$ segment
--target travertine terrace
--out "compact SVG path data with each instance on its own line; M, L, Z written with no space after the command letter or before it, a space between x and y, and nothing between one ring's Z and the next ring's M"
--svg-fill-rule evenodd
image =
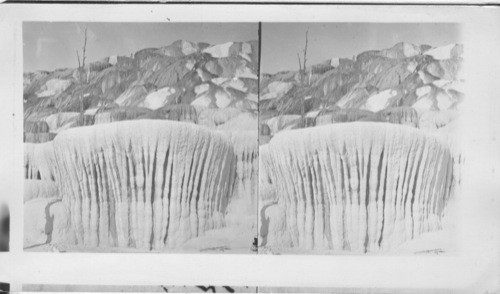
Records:
M453 167L451 154L446 144L436 137L411 127L389 124L365 122L356 122L283 132L274 137L266 148L270 159L266 173L273 183L278 204L285 211L286 229L289 233L294 247L309 250L330 250L362 252L386 251L425 232L439 229L444 207L449 199L453 174Z
M223 136L198 126L170 121L145 121L123 122L73 129L59 134L54 141L58 171L63 179L57 182L64 201L71 212L71 223L78 243L87 246L113 246L149 249L174 248L191 238L197 237L207 230L223 226L224 216L232 191L235 172L235 156L230 142Z

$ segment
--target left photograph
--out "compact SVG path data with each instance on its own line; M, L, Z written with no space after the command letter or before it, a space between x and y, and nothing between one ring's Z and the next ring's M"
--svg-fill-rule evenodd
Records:
M24 190L24 250L41 252L115 252L222 253L255 254L257 250L258 106L259 46L258 23L102 23L24 22L23 28Z

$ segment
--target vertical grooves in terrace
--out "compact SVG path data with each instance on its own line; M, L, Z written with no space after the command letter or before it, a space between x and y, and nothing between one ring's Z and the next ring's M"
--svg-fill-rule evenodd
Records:
M232 193L235 174L235 155L230 141L222 135L194 125L167 121L136 121L114 123L103 126L95 126L69 130L59 134L53 141L59 188L64 201L71 211L71 223L76 233L78 244L93 247L119 246L146 249L177 248L188 240L201 235L207 230L224 226L223 218Z
M425 232L439 229L443 210L449 197L453 171L452 157L449 148L435 137L414 128L390 124L358 122L279 133L266 147L267 160L265 172L274 186L278 202L285 211L287 229L292 236L293 246L308 250L315 249L346 250L360 252L386 251Z

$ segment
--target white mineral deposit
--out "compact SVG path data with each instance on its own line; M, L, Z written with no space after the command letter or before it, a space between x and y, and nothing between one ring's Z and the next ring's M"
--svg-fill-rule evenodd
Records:
M420 36L423 42L419 44L404 41L394 44L392 32L400 30L397 26L387 26L383 36L379 36L389 47L359 52L360 44L368 48L374 45L371 36L359 32L372 31L372 26L348 24L295 24L294 31L287 24L270 23L264 25L263 42L274 46L263 46L262 57L272 62L261 65L259 116L259 254L457 254L457 222L463 170L466 159L461 147L462 102L465 98L462 68L464 46L455 38L433 41L442 45L432 46L425 35ZM327 52L343 52L344 56L332 56ZM322 53L319 48L329 48ZM283 40L278 46L276 39ZM421 35L417 28L414 34Z
M27 71L24 75L24 202L25 213L24 248L30 251L81 252L201 252L256 253L258 190L258 150L257 81L259 49L258 41L235 41L212 44L175 39L160 47L135 47L129 56L113 55L97 61L86 58L86 29L82 39L83 50L77 47L78 59L67 68L47 71ZM253 24L241 25L242 36L257 37L257 26ZM96 34L104 33L113 25L96 28L92 23L87 25ZM46 24L47 35L52 33L65 24ZM117 26L113 33L120 32L126 38L135 32L124 32ZM158 28L152 24L149 28L156 32Z

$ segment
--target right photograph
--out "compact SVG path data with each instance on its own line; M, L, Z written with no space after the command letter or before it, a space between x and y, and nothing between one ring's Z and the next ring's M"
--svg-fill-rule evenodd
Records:
M461 40L461 24L449 23L262 23L259 101L259 254L406 255L453 255L458 253L458 203L460 199L461 169L465 161L460 145L462 103L465 98L463 64L464 45Z

